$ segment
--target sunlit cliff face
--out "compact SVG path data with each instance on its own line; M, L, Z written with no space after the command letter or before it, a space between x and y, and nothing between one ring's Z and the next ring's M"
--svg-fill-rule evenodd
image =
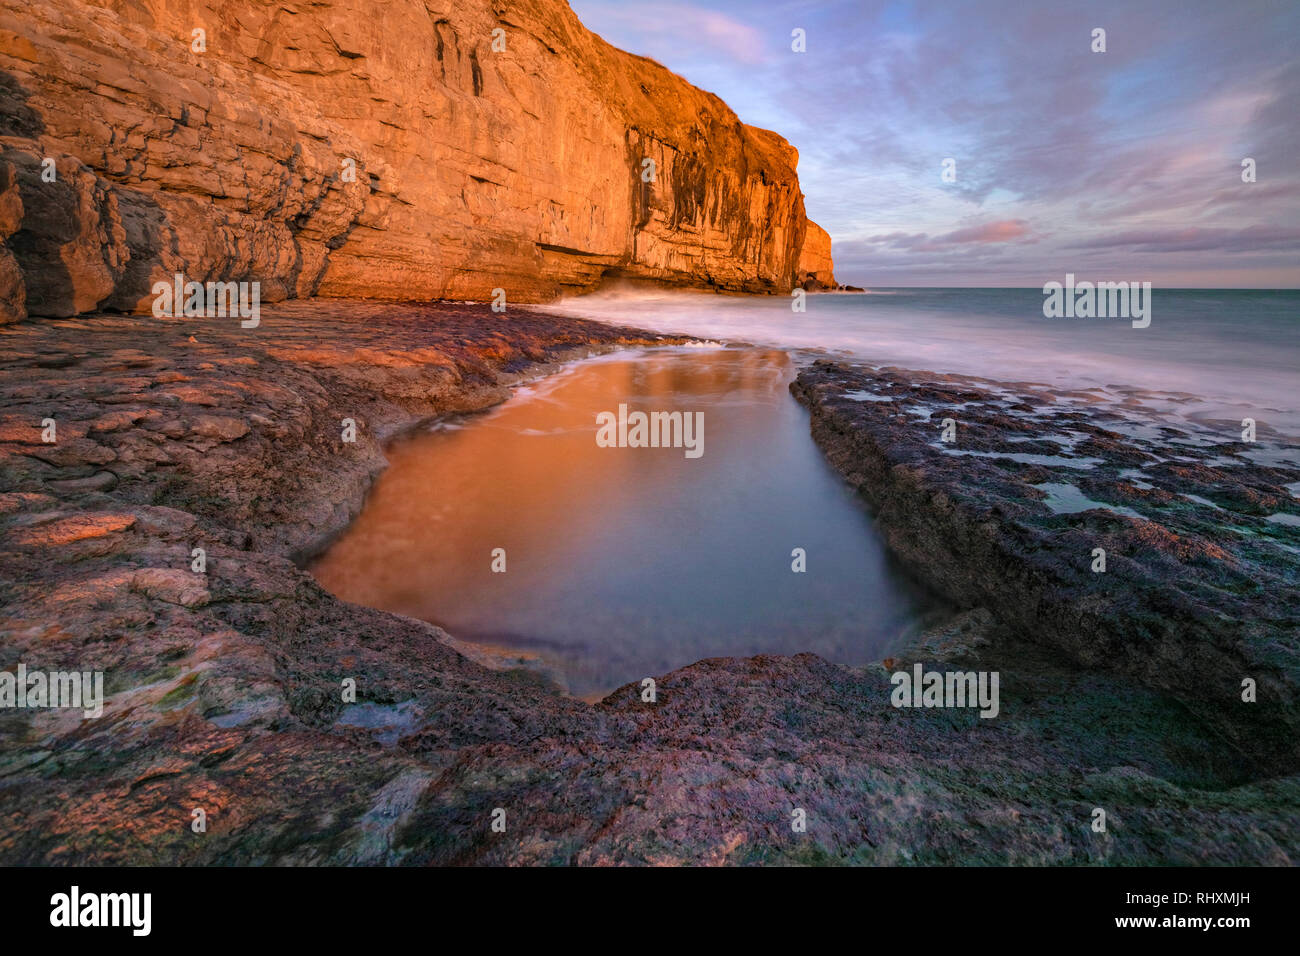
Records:
M1300 13L1296 4L1068 0L1033 6L994 0L945 5L853 0L804 5L728 0L646 7L614 0L574 0L573 8L588 26L625 49L651 56L722 98L748 123L780 131L800 148L799 172L809 215L834 236L837 279L860 286L923 285L1039 286L1055 274L1139 273L1160 287L1296 287L1300 281L1300 171L1293 160L1300 145L1294 105L1300 95L1300 69L1293 58ZM793 51L795 29L806 34L804 53ZM1255 182L1243 181L1245 159L1253 159ZM1094 50L1097 29L1106 31L1104 50ZM942 178L945 159L953 160L954 177Z

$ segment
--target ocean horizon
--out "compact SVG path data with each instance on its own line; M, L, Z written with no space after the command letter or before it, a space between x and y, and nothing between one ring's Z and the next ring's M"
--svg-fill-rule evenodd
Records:
M627 289L573 297L542 309L665 333L684 333L715 340L848 355L874 365L973 375L1004 381L1033 381L1056 387L1101 388L1120 401L1118 390L1131 387L1166 393L1160 407L1197 421L1255 419L1287 435L1300 435L1300 391L1295 388L1296 369L1300 369L1300 290L1155 290L1150 327L1138 329L1122 318L1045 318L1041 288L900 287L863 292L807 295L805 312L793 313L786 297L728 296L682 291Z

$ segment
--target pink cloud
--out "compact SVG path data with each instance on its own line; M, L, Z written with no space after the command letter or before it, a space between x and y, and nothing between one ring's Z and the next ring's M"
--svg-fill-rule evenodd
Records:
M914 251L931 251L953 246L974 243L1001 243L1029 237L1031 233L1027 221L1020 219L1010 219L990 222L932 237L925 233L910 234L897 232L870 237L867 242Z
M581 14L584 24L604 36L635 36L638 40L636 52L670 63L688 52L697 52L715 59L720 53L741 64L756 65L766 61L764 33L749 22L715 11L698 9L686 3L633 4L623 0L611 3L604 0L593 0L582 5Z
M932 241L936 244L942 244L1004 242L1024 237L1029 234L1028 224L1025 220L1011 219L987 223L977 226L959 230L937 237Z

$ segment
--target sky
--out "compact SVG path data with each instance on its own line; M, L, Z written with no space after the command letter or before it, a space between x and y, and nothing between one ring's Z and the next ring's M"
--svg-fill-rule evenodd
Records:
M1158 287L1300 288L1300 2L1285 0L1072 2L1068 0L881 2L798 2L794 0L711 0L705 1L569 0L584 24L618 47L653 58L694 84L718 95L747 123L779 132L796 147L808 215L831 233L837 280L867 287L956 285L1039 286L1073 272L1079 279L1149 281ZM805 30L806 52L792 51L794 29ZM1255 160L1255 183L1242 182L1245 158ZM1092 52L1095 28L1105 29L1105 52ZM942 181L944 159L954 159L955 182Z

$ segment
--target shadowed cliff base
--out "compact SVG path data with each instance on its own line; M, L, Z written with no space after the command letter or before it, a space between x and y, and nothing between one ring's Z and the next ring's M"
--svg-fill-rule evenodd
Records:
M454 638L429 625L334 600L294 563L352 518L382 460L382 440L415 422L499 402L508 381L578 352L664 340L642 333L512 309L506 322L481 307L414 307L317 300L267 307L255 335L230 320L161 321L119 315L19 324L0 329L2 519L4 667L103 669L109 697L100 719L60 711L6 710L0 717L0 860L6 863L1232 863L1290 864L1300 851L1300 778L1268 777L1176 698L1121 674L1083 671L1050 648L1023 642L979 607L931 633L893 667L916 661L999 668L1003 687L1000 717L985 721L971 711L894 709L888 670L837 667L811 655L707 660L660 677L652 706L630 685L593 706L561 696L527 671L486 670L457 651ZM41 419L58 415L58 443L41 442ZM493 808L508 807L508 833L489 831ZM341 419L358 422L357 443L341 443ZM1108 808L1108 833L1090 831L1097 806ZM790 831L794 807L808 811L808 832ZM192 548L206 548L206 572L190 571ZM192 809L206 809L208 832L192 833ZM343 705L340 684L355 679L358 703Z

